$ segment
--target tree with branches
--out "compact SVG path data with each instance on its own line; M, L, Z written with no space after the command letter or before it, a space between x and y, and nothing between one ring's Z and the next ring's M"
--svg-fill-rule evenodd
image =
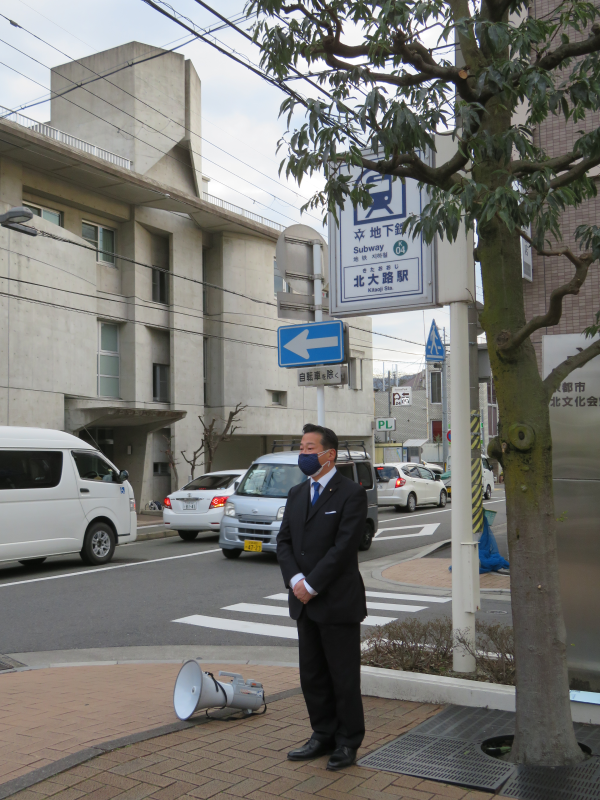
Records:
M580 249L562 246L561 223L565 211L597 196L593 170L600 164L600 130L576 133L574 146L558 155L546 153L536 136L537 126L553 115L572 126L600 106L600 12L591 2L558 0L544 17L531 17L525 0L292 0L248 0L247 14L257 14L253 37L261 48L261 66L282 83L303 69L321 88L319 96L307 99L294 92L280 106L289 128L281 143L286 153L281 169L300 182L306 174L324 174L324 187L304 206L333 212L346 203L369 207L368 188L350 180L349 164L401 180L414 179L428 190L428 202L421 215L407 217L403 231L432 242L435 236L456 239L461 221L477 232L476 260L480 262L485 303L479 319L486 335L499 409L499 435L490 453L501 462L505 474L517 680L516 732L511 758L519 764L570 765L584 758L574 736L570 710L565 633L559 590L552 480L552 447L548 402L566 376L600 354L600 340L592 342L541 379L531 335L560 321L565 297L577 294L600 257L600 229L582 224L573 233ZM571 279L553 291L544 314L526 320L521 270L521 238L547 259L565 256L574 267ZM455 150L448 160L435 160L436 136L451 136Z
M239 426L234 423L239 421L241 414L248 406L238 403L234 409L230 411L226 421L214 416L208 425L202 416L198 416L203 429L201 445L188 457L185 451L181 451L181 455L190 466L191 478L193 480L196 467L202 460L205 472L210 472L217 449L222 441L229 441ZM217 422L225 422L221 430L217 430Z

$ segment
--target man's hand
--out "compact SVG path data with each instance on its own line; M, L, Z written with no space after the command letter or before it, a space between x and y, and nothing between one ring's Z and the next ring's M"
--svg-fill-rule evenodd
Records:
M298 599L304 604L308 603L308 601L312 599L313 595L309 593L305 587L305 583L303 579L300 579L295 585L293 590L294 596Z

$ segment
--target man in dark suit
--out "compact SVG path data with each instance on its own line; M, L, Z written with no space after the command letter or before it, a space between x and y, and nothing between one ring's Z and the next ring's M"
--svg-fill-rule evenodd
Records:
M303 429L298 467L311 478L290 490L277 543L277 554L285 585L289 590L290 616L297 621L299 642L300 680L313 731L311 740L287 755L289 760L305 760L332 753L326 769L335 770L352 765L364 736L364 718L360 688L360 624L367 614L364 585L358 567L358 548L365 529L368 504L364 488L339 474L335 467L339 438L329 429L307 423Z

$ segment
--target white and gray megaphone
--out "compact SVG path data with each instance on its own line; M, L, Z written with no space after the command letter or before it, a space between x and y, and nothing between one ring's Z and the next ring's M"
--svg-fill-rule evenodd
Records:
M175 713L182 720L188 720L196 711L218 707L230 707L242 710L248 716L265 704L262 684L251 679L245 680L241 674L220 671L219 676L232 677L231 683L218 681L209 672L203 672L197 660L189 660L183 664L175 683L173 700Z

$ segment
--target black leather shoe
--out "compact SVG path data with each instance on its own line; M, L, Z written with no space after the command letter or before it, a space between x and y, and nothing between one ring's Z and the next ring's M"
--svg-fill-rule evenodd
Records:
M355 763L357 750L346 746L340 746L335 749L327 764L327 770L336 771L350 766Z
M287 756L288 760L294 761L315 759L323 755L334 753L334 745L330 743L320 741L314 738L311 738L301 747L289 752Z

